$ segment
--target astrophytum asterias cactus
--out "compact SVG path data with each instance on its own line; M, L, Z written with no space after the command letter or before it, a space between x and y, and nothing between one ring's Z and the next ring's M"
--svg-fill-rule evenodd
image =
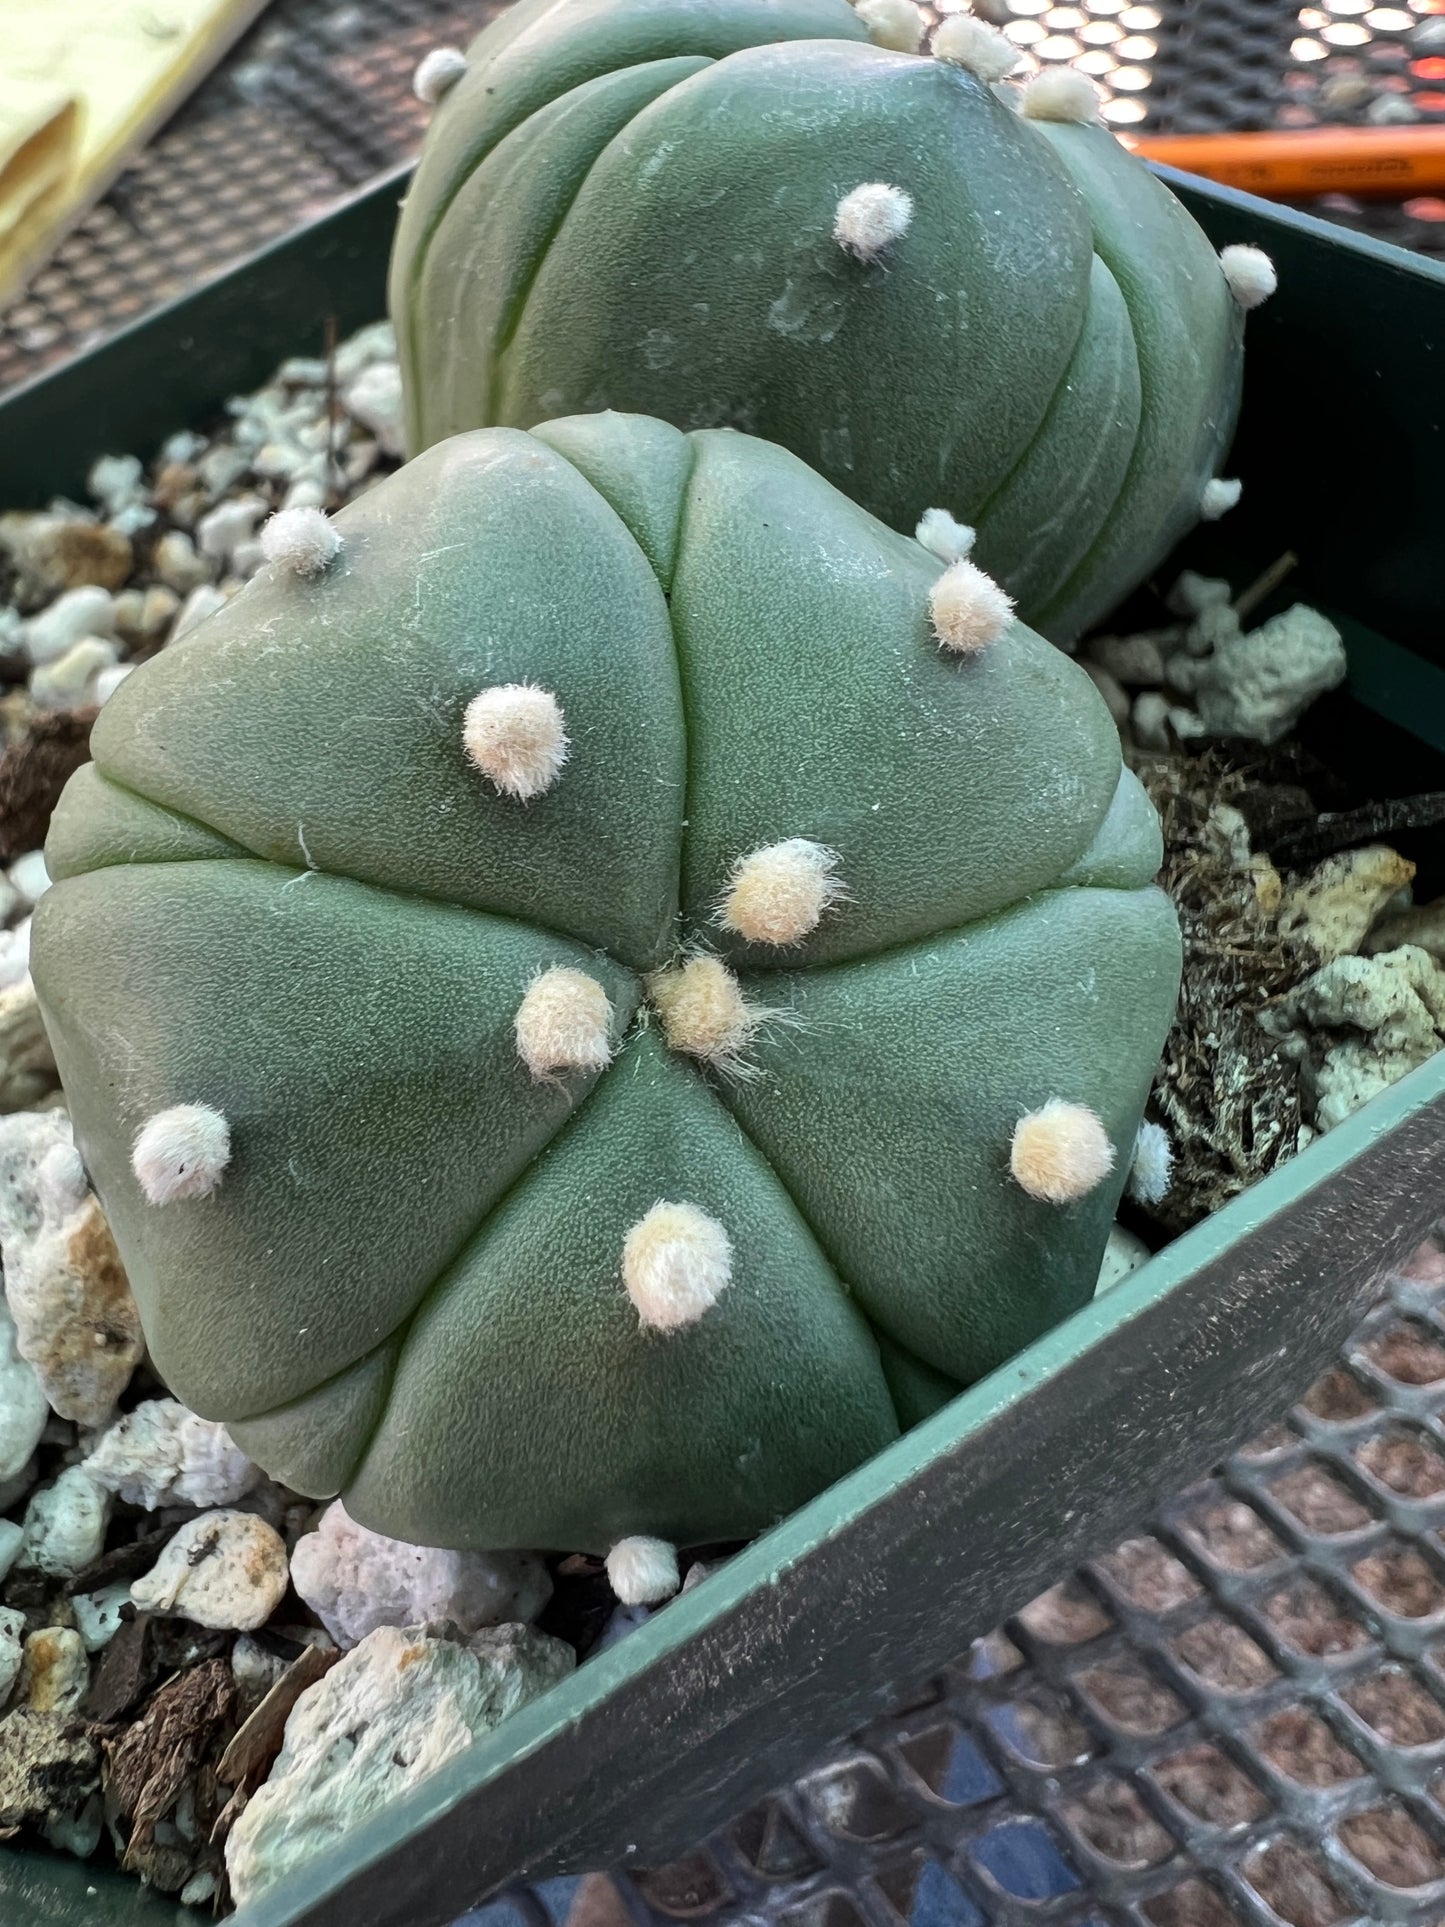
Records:
M174 1392L274 1474L384 1533L433 1545L615 1549L619 1541L710 1542L752 1533L861 1461L952 1388L989 1370L1089 1297L1178 981L1174 912L1152 884L1159 828L1089 678L1011 615L998 589L967 559L946 568L769 443L608 415L464 435L433 448L326 524L284 525L260 574L197 631L136 670L107 705L53 822L33 965L85 1160L124 1254L155 1364ZM655 1596L667 1557L630 1544L615 1564L635 1596Z
M990 85L1014 65L1017 50L983 20L952 13L928 39L916 8L829 0L517 0L453 61L399 226L390 282L414 450L461 430L607 408L640 410L686 428L727 425L782 443L893 528L912 534L926 511L941 508L978 532L975 558L1013 594L1025 621L1066 644L1146 576L1207 508L1222 513L1217 471L1234 429L1242 366L1243 314L1273 287L1270 263L1255 249L1226 249L1223 262L1176 198L1098 122L1098 94L1082 74L1043 73L1020 94L1021 113Z

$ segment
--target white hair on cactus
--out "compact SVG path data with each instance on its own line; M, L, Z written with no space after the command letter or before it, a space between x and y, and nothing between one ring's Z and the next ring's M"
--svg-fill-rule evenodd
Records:
M736 862L728 888L714 919L720 926L752 942L783 946L797 943L813 931L827 911L846 896L846 888L837 874L838 854L809 839L793 838L755 850Z
M1172 1178L1174 1155L1168 1132L1161 1124L1146 1120L1140 1125L1136 1140L1127 1187L1129 1198L1142 1205L1151 1206L1159 1204L1168 1193Z
M993 579L966 558L952 563L935 581L930 592L930 610L935 636L941 647L959 655L977 654L999 639L1013 620L1013 600Z
M883 49L908 54L916 54L920 51L926 30L924 20L917 6L910 0L855 0L854 11L867 29L872 43Z
M1022 90L1021 111L1026 118L1054 122L1088 124L1100 121L1102 97L1095 83L1086 75L1071 67L1053 67L1045 69L1027 82Z
M320 508L299 506L283 509L272 515L262 528L259 539L265 561L304 578L314 579L322 575L341 549L342 539L329 518Z
M1220 251L1219 260L1233 296L1240 307L1247 311L1259 306L1275 292L1278 284L1277 273L1270 257L1261 249L1245 244L1230 244Z
M622 1255L622 1279L644 1327L672 1332L694 1323L715 1304L732 1279L732 1244L724 1227L692 1203L659 1201L627 1232Z
M669 1048L724 1068L734 1068L765 1015L759 1008L746 1002L736 976L719 958L700 952L653 975L648 981L649 994Z
M479 771L504 793L526 803L551 787L566 762L570 747L559 702L551 692L526 683L493 686L480 692L468 705L463 722L463 742L467 755Z
M620 1603L627 1606L658 1605L677 1592L680 1583L676 1549L664 1540L636 1535L619 1541L607 1556L606 1569L609 1582Z
M833 233L838 244L863 262L871 262L906 232L912 220L913 200L905 191L887 182L862 183L840 199L835 214Z
M152 1115L137 1133L132 1150L132 1168L148 1201L157 1205L206 1196L217 1186L231 1158L230 1126L223 1114L205 1104L180 1104Z
M1218 520L1237 505L1242 496L1242 482L1236 479L1214 478L1207 482L1202 490L1199 502L1199 515L1206 521Z
M921 516L915 531L915 539L920 545L946 564L957 562L969 555L977 538L974 528L959 521L944 508L929 508Z
M603 986L583 971L559 965L539 973L528 986L513 1021L518 1054L536 1080L546 1078L565 1070L601 1070L610 1060L612 1053L610 1034L612 1007Z
M1108 1175L1114 1164L1115 1151L1098 1116L1086 1106L1056 1098L1020 1119L1011 1138L1010 1167L1013 1177L1030 1196L1051 1204L1062 1205L1076 1201L1091 1192Z
M986 84L1002 80L1019 64L1020 52L997 28L971 14L955 13L946 17L935 30L931 49L937 59L967 70Z
M467 58L460 50L450 47L438 47L429 51L418 64L413 77L413 91L417 98L429 105L436 105L467 72L469 65Z

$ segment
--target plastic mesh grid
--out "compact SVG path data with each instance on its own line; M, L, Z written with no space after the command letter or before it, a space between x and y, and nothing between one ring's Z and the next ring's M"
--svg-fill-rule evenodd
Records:
M431 45L466 42L498 5L489 0L275 0L267 13L0 319L0 388L9 385L90 344L305 220L323 214L339 197L412 154L421 140L427 111L409 91L416 62ZM1368 120L1403 109L1426 121L1445 121L1445 0L1404 0L1384 6L1353 0L1296 9L1283 0L1088 0L1061 6L1049 0L978 0L978 8L1003 24L1032 67L1072 61L1094 76L1106 94L1105 117L1121 131L1201 131ZM1402 243L1445 253L1445 199L1422 197L1401 207L1330 201L1322 211Z
M678 1920L816 1927L1017 1927L1043 1921L1054 1927L1281 1927L1445 1922L1445 1258L1428 1248L1390 1288L1329 1372L1286 1417L1168 1505L1145 1530L1054 1589L800 1781L680 1861L649 1872L551 1880L469 1915L465 1927L659 1927Z

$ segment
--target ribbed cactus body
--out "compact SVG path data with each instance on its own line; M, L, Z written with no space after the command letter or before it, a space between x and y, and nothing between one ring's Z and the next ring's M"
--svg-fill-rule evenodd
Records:
M751 1534L863 1460L951 1387L989 1370L1089 1296L1178 979L1178 931L1153 877L1159 829L1083 671L1016 622L972 655L940 647L929 611L941 564L768 443L604 416L459 436L432 449L335 517L341 550L318 576L271 564L202 628L138 669L105 707L47 846L55 883L36 912L33 967L86 1161L123 1251L157 1369L191 1408L226 1423L268 1470L390 1535L436 1544L607 1548L634 1533L693 1543ZM1010 1165L1020 1120L1063 1098L1118 1152L1108 1176L1062 1206L1030 1193ZM538 729L566 741L525 796L486 769ZM215 1138L204 1186L173 1170L188 1136L146 1127L182 1106Z
M1176 199L1102 127L1026 119L956 64L874 47L845 0L520 0L473 43L467 73L440 104L398 230L391 285L414 447L491 422L525 427L570 410L637 409L684 427L727 425L782 443L892 527L911 534L922 512L940 505L979 529L977 557L1016 597L1025 620L1067 643L1146 575L1191 525L1232 433L1241 376L1242 317L1214 251ZM904 198L844 216L850 195L890 189Z

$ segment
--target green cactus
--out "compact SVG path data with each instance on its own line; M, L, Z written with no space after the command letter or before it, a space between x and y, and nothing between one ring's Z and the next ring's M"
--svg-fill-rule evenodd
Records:
M1159 828L1088 677L1020 623L968 561L945 570L776 447L740 435L607 415L463 435L436 446L337 516L289 510L265 534L272 563L201 629L138 669L105 707L46 849L55 883L35 915L33 969L86 1162L123 1252L157 1368L188 1406L224 1422L269 1471L387 1533L428 1543L607 1549L637 1533L688 1544L751 1535L1088 1299L1178 981L1178 929L1154 875Z
M1242 311L1269 290L1227 271L1185 209L1092 115L1098 99L1082 75L1042 74L1015 111L986 82L1017 58L1001 34L970 16L951 16L934 41L947 58L875 47L847 0L519 0L476 38L461 76L440 101L399 226L390 282L414 450L478 425L528 426L571 410L637 409L685 428L729 425L783 444L892 527L911 534L926 510L942 507L977 529L977 559L1014 595L1025 621L1065 645L1147 575L1196 520L1225 506L1209 488L1232 434L1242 373Z

